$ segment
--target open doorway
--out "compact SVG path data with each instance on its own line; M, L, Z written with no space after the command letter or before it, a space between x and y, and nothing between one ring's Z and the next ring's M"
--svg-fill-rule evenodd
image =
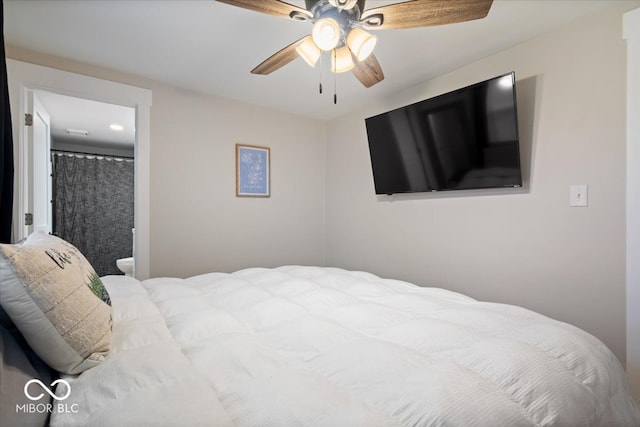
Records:
M113 274L132 273L133 264L134 194L135 108L68 96L42 90L34 90L34 98L42 111L37 112L41 117L49 117L50 144L39 144L40 149L51 146L45 158L50 162L47 187L50 193L46 198L51 213L48 219L47 230L76 246L86 257L100 276Z
M28 229L25 225L26 215L29 211L29 200L33 198L32 179L29 174L30 162L30 149L25 115L28 111L27 93L31 90L41 90L130 107L135 110L135 128L136 138L134 151L135 183L135 204L134 211L135 223L134 248L134 276L139 279L146 279L150 277L150 229L149 225L150 211L149 191L150 187L150 115L152 100L152 90L28 63L7 58L8 83L15 143L14 152L16 156L15 171L17 179L14 194L14 204L12 240L17 242L27 237Z

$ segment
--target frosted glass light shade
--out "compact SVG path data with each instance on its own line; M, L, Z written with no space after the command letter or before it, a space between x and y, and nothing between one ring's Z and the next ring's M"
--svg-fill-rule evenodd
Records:
M331 71L335 73L341 73L349 71L354 68L354 64L352 59L351 52L347 46L342 47L334 50L331 54Z
M316 21L312 29L312 38L317 47L325 51L330 51L336 47L340 40L341 31L338 22L331 18L323 18Z
M315 67L316 64L321 55L321 51L314 42L311 36L306 36L300 45L295 48L300 57L302 57L311 67Z
M373 51L377 42L377 37L370 34L360 28L353 28L349 33L347 37L347 45L359 61L366 59Z

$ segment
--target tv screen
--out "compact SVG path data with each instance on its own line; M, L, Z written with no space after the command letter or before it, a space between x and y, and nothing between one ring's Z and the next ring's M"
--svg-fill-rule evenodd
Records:
M386 194L486 188L518 187L522 185L520 167L515 82L515 73L511 72L482 82L365 119L376 194Z

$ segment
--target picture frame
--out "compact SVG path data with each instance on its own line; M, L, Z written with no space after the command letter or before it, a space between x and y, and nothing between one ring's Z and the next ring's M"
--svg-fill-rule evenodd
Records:
M270 197L270 147L241 144L236 144L236 197Z

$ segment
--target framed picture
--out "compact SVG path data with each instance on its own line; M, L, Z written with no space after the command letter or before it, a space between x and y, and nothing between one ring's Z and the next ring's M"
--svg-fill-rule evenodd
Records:
M264 147L249 145L236 144L236 197L270 197L270 148Z

